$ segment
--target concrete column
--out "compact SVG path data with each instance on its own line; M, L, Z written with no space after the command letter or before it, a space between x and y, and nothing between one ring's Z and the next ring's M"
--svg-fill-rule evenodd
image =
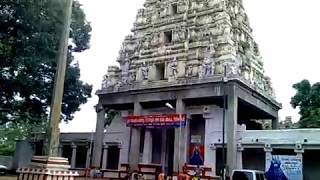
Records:
M238 146L237 149L237 167L235 168L240 169L244 168L243 167L243 160L242 156L244 149L242 146Z
M295 153L298 155L296 156L302 160L301 164L303 165L303 157L304 149L303 149L301 144L297 144L296 146Z
M58 148L58 153L59 157L62 157L63 155L63 145L61 143Z
M106 169L107 167L107 160L108 156L107 158L108 152L108 145L104 145L103 148L103 152L102 165L102 169Z
M91 156L90 158L91 154L91 150L90 145L87 145L86 147L87 151L86 156L86 166L84 167L89 168L90 168L90 162Z
M269 163L272 159L272 149L270 144L266 144L264 149L265 153L265 160L266 158L265 165L265 166L266 171L269 167L267 166L270 166L266 163L269 161Z
M304 149L300 148L296 149L295 150L296 155L297 153L297 157L301 159L301 164L303 168L303 157ZM303 171L302 173L302 178L300 179L304 179L303 175Z
M295 152L299 158L303 159L303 155L304 151L303 149L296 149Z
M174 151L176 152L174 155L174 172L182 172L182 168L183 166L187 161L188 144L189 130L189 124L187 120L187 123L185 127L180 127L175 129L175 134ZM176 113L179 114L184 114L185 112L185 105L182 99L177 99L176 104Z
M209 175L215 176L216 174L216 146L214 144L210 144L209 147L209 151L205 152L205 154L207 153L211 155L207 156L206 155L205 162L206 167L207 165L208 164L212 169L212 173ZM207 161L211 162L209 163L207 163ZM208 161L206 158L209 158Z
M123 131L123 136L127 137L129 138L123 139L123 140L119 146L120 148L121 146L120 151L119 164L128 164L129 152L129 148L131 132L129 127L126 127L124 133ZM121 117L119 118L125 119L128 115L129 117L129 112L127 111L121 111Z
M144 163L151 163L152 161L152 145L153 141L152 137L152 133L150 129L146 129L145 133L144 144L143 154L142 161Z
M272 119L272 129L278 129L279 121L277 116L276 118Z
M131 136L129 154L129 160L130 170L133 171L138 169L139 158L140 154L139 152L140 142L140 129L138 128L131 128ZM137 102L134 104L134 115L141 115L142 109L141 103Z
M238 97L236 91L236 86L234 85L226 86L225 84L227 99L227 106L225 124L226 129L227 145L227 175L231 175L232 170L236 169L237 163L236 159L237 149L237 126L238 106Z
M94 138L93 157L92 166L100 169L102 149L103 145L104 133L105 112L105 110L102 105L98 104L96 107L97 117L96 130Z
M119 158L118 169L121 169L121 164L127 164L128 161L125 162L121 161L123 154L124 153L120 153L125 149L126 149L128 148L124 148L123 145L124 144L119 144L118 147L120 151L119 157L120 156Z
M213 169L213 171L209 174L211 175L215 175L216 156L216 148L213 143L212 145L212 140L211 135L212 137L211 131L212 133L212 127L214 115L210 112L208 112L203 114L203 118L205 119L205 132L204 143L205 147L204 156L204 165Z
M73 142L71 146L72 150L71 164L71 168L75 168L76 166L76 158L77 154L76 156L77 152L77 147Z

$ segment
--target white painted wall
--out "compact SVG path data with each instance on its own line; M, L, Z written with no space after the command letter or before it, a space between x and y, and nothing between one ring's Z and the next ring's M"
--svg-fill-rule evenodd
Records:
M320 129L291 129L289 130L250 130L241 132L240 135L241 138L239 142L243 144L271 144L275 145L294 144L315 145L320 145ZM303 142L306 138L307 142Z

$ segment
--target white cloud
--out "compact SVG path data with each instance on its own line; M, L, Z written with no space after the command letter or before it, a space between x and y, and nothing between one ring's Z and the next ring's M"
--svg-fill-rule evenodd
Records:
M294 120L298 120L297 110L293 110L290 105L290 99L295 93L291 85L305 78L314 82L319 81L319 66L318 53L320 49L318 42L320 42L320 24L317 23L320 16L318 9L320 6L320 1L315 0L243 0L252 27L254 36L259 45L260 49L265 65L266 74L272 78L273 85L276 91L277 100L283 104L283 110L279 111L281 120L286 116L293 116ZM118 0L114 1L104 0L81 0L84 9L88 19L92 24L93 30L91 44L91 49L76 56L79 61L81 70L81 79L94 85L94 91L99 88L103 77L107 70L107 65L116 64L116 60L120 46L125 36L129 34L136 16L137 10L142 7L144 0ZM99 100L94 94L87 104L81 107L81 111L76 113L74 120L67 125L61 124L61 131L90 131L95 128L96 114L93 107Z

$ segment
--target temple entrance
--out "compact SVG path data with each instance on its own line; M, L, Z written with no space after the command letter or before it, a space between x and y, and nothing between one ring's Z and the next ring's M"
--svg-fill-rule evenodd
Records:
M174 152L174 128L169 128L171 129L153 129L153 138L152 157L152 163L157 164L161 164L162 168L166 174L171 175L173 174Z

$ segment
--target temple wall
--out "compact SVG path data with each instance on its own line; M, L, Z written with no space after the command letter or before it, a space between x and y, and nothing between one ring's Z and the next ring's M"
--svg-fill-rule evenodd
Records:
M126 123L124 118L121 118L127 116L127 114L126 112L122 112L121 115L117 115L109 127L106 128L106 132L104 138L105 145L106 144L110 144L119 145L120 151L120 157L119 162L120 164L124 163L128 163L129 144L130 142L130 128L126 126Z

